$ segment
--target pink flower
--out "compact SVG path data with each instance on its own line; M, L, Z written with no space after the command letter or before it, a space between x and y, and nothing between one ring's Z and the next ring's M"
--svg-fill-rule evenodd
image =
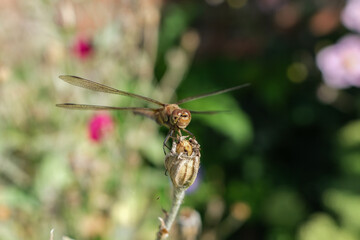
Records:
M114 130L114 122L112 118L108 113L102 112L103 113L98 113L93 116L90 120L88 126L89 137L92 141L96 142L100 142L103 138Z
M344 25L345 26L350 29L355 31L360 32L360 1L358 0L348 0L346 5L342 13L341 18L342 21Z
M93 51L93 45L90 39L83 37L77 37L72 47L72 51L74 55L80 59L86 59L92 55Z
M360 87L360 36L354 35L347 35L341 39L338 43L327 47L323 49L318 53L316 61L318 66L322 73L325 81L327 85L337 88L344 88L352 86Z

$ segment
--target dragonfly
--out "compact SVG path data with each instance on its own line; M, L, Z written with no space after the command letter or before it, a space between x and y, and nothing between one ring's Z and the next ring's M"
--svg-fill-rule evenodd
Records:
M240 89L249 85L249 84L238 85L230 88L207 93L185 98L174 103L170 104L163 103L154 99L140 95L116 89L81 77L70 75L60 75L59 78L68 83L75 86L94 91L120 95L126 96L143 100L149 103L157 104L160 107L156 108L128 107L118 107L94 105L69 103L56 104L57 107L69 109L88 110L110 110L129 111L135 114L144 116L156 121L160 125L167 127L169 131L163 143L163 150L166 155L165 147L171 149L166 145L170 138L170 137L182 136L181 130L192 136L195 136L185 128L191 123L192 114L216 114L228 111L198 111L188 110L180 107L181 104L200 99Z

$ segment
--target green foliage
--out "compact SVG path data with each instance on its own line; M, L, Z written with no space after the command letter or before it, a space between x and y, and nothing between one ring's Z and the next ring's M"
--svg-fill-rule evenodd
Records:
M270 224L280 228L294 229L303 219L306 213L305 205L300 196L296 192L292 192L292 190L280 190L272 193L266 200L266 204L264 207L264 216L266 221Z
M192 115L192 121L187 129L195 135L201 146L201 173L198 178L199 186L185 197L184 205L196 208L201 213L203 228L201 239L351 240L360 238L360 147L359 88L335 89L325 85L316 65L316 51L344 35L347 31L336 23L332 25L322 19L337 19L342 5L330 5L325 1L284 1L279 5L260 5L268 1L119 1L34 1L16 0L0 3L1 40L0 71L0 239L49 239L50 230L55 227L55 240L64 235L76 239L153 239L159 223L157 217L165 217L161 209L170 209L171 183L165 173L162 144L167 132L150 119L122 111L113 112L69 111L55 107L55 103L68 102L116 106L157 107L151 104L122 96L94 92L65 84L57 78L61 74L78 75L117 88L166 102L247 83L251 86L239 90L186 103L181 107L193 110L230 110L228 112L211 115ZM100 115L112 122L102 130L98 139L92 135L91 121Z
M340 219L341 224L349 231L358 234L360 233L360 204L360 196L354 193L336 190L328 190L324 195L324 201L327 207L334 211Z
M229 138L240 148L249 144L252 139L252 135L251 124L247 115L237 106L233 98L224 95L218 96L192 102L186 105L189 109L198 110L202 109L206 110L210 110L229 111L213 115L201 115L193 114L193 118L197 118L201 123L211 127L218 131L220 133L225 135Z
M329 215L322 213L319 213L312 215L309 221L300 228L298 240L335 240L339 239L350 240L356 239L356 237L341 229L336 223Z

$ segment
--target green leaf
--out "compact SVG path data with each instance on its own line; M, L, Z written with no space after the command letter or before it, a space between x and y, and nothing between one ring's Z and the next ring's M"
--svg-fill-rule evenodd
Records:
M253 133L251 123L246 113L241 110L237 105L235 101L231 96L222 95L214 97L189 103L190 109L195 110L203 111L212 110L231 110L228 112L215 114L213 115L205 115L193 114L192 118L197 118L204 123L209 126L228 137L238 145L245 145L252 141Z

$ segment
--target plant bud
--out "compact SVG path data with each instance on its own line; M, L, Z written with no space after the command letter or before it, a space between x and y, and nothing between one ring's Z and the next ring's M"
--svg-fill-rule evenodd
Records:
M180 141L177 145L176 143L176 153L179 154L184 153L182 154L186 153L188 155L186 156L191 156L193 151L192 148L192 146L188 140L182 140L184 141Z
M195 210L191 208L187 207L184 207L180 212L177 224L178 226L178 230L179 234L181 237L181 239L198 239L199 234L200 236L201 228L202 224L200 214Z
M174 141L172 147L171 151L166 155L165 163L165 167L169 174L173 184L175 188L184 188L186 189L192 185L196 178L200 165L200 146L196 140L191 138L188 140L184 137L180 137L179 141Z

